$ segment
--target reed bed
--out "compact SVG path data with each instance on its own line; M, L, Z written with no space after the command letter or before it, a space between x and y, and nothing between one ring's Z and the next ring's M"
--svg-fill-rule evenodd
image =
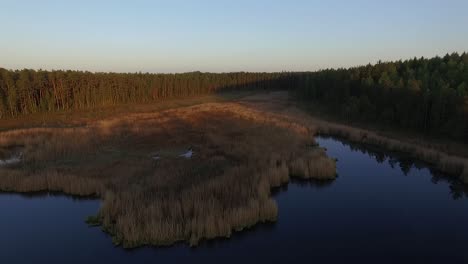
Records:
M113 237L113 241L126 247L135 247L145 245L170 245L181 240L196 246L201 240L230 236L233 231L238 231L261 222L275 221L278 213L277 205L271 197L270 189L286 183L293 177L308 179L333 180L336 174L335 161L326 157L325 150L311 145L312 136L309 129L299 123L233 103L213 103L164 111L157 113L133 114L89 123L83 127L65 128L38 128L15 130L0 133L0 148L3 156L12 155L14 151L22 151L23 159L20 164L0 167L0 190L21 192L58 191L74 195L98 195L102 200L102 205L97 215L90 218L90 223L98 224ZM190 146L195 154L191 159L182 158L177 155Z

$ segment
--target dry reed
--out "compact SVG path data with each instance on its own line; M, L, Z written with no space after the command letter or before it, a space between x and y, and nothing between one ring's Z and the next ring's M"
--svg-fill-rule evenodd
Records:
M42 191L59 191L75 195L99 195L102 199L102 205L93 223L99 220L104 230L113 236L114 242L127 247L146 245L169 245L178 241L186 241L195 246L200 240L218 237L229 237L234 230L240 230L260 222L276 220L278 210L270 192L271 188L287 183L291 176L329 180L334 179L336 173L334 161L327 158L323 149L307 146L311 139L310 131L300 124L232 103L219 104L208 104L164 111L158 113L136 114L94 122L82 127L68 128L42 128L15 130L0 133L0 147L6 156L14 145L24 153L24 161L19 165L0 168L0 190L21 192ZM191 159L178 158L178 154L190 145L196 155ZM160 155L158 160L151 159L155 155Z

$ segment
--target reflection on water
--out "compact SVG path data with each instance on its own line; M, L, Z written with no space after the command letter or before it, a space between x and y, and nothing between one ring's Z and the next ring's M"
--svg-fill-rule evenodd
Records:
M99 200L80 199L59 195L26 196L15 194L0 194L0 257L1 263L222 263L296 262L341 263L345 262L374 263L416 262L435 263L462 263L468 261L468 224L468 203L466 187L453 179L436 173L421 163L369 148L364 149L332 139L318 138L319 145L326 147L329 155L338 159L337 166L339 176L334 182L317 182L297 181L275 190L274 195L279 207L278 223L262 224L246 231L236 233L229 239L221 239L202 243L198 248L191 248L183 244L165 248L142 248L134 250L126 250L112 245L111 239L98 228L88 228L84 222L85 217L96 213L99 207Z
M424 169L429 169L431 180L434 184L441 182L447 183L449 185L450 193L453 199L468 198L468 185L464 184L455 177L449 176L432 167L425 162L413 159L410 158L399 153L386 152L378 147L368 146L363 146L362 144L354 143L341 139L340 141L336 141L331 138L321 137L321 141L328 140L342 143L341 145L349 148L353 152L359 152L367 155L379 163L388 163L392 169L399 169L406 176L410 173L411 169L421 170Z

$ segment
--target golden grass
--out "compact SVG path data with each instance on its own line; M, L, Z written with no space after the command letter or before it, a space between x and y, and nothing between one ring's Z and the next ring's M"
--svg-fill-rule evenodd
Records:
M12 130L0 134L0 147L7 156L14 145L24 153L24 161L17 166L0 167L0 190L21 192L42 191L60 191L75 195L99 195L102 199L102 206L95 220L99 220L106 231L112 234L114 241L126 247L145 245L169 245L178 241L186 241L195 246L201 239L230 236L233 230L240 230L260 222L276 220L278 210L270 192L271 188L287 183L292 175L306 179L332 180L336 175L335 162L327 157L322 149L310 146L311 135L309 130L301 124L234 103L208 103L200 105L152 113L132 114L88 123L84 126L71 128L39 128ZM196 154L192 159L179 158L175 150L183 150L191 146ZM152 160L156 152L162 159Z
M156 112L171 109L184 107L212 102L223 102L235 100L257 93L253 90L246 90L244 91L238 91L226 92L209 95L194 96L182 98L175 98L149 103L127 104L118 105L106 107L98 107L93 109L71 110L46 113L38 113L19 116L12 118L2 118L0 125L0 132L22 128L53 127L73 127L82 126L94 121L136 113Z

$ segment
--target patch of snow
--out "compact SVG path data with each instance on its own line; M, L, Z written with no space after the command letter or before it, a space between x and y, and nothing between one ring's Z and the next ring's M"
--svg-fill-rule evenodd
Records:
M193 152L192 150L188 150L187 152L180 155L179 156L179 157L183 157L187 159L189 159L193 156Z
M3 166L16 164L20 162L21 162L22 154L21 152L18 156L15 156L8 159L3 159L5 160L0 159L0 166Z

